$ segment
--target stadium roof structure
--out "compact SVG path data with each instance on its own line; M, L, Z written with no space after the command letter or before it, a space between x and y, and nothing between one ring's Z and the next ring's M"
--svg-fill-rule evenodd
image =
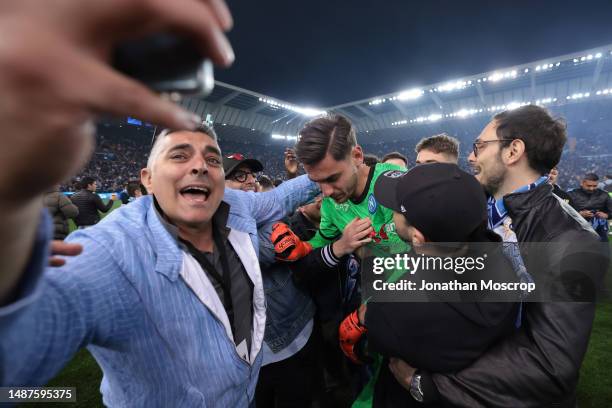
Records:
M535 104L553 108L590 101L612 101L612 43L597 48L556 57L546 58L538 61L415 88L325 108L301 107L282 100L217 81L213 93L203 98L185 98L181 104L217 125L222 124L269 134L278 139L293 140L304 123L312 118L327 112L340 113L350 118L360 133L375 132L470 118L488 118L498 112L529 104ZM605 106L604 110L609 111L609 106Z

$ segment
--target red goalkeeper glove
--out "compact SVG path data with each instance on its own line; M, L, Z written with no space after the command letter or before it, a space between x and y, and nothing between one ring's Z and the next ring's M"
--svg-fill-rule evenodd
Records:
M340 347L344 354L352 361L357 364L363 364L357 354L356 345L367 331L366 327L359 323L358 310L355 310L342 321L339 327L339 333Z
M297 261L312 251L312 245L303 241L293 233L293 232L285 223L275 223L272 228L271 240L274 245L277 259L285 261Z

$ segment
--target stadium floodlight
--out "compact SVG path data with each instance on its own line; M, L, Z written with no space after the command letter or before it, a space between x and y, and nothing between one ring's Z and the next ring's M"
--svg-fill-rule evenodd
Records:
M505 79L512 79L516 78L517 74L517 70L511 70L513 71L501 72L495 72L486 78L490 81L495 82Z
M602 54L603 53L599 52L595 54L595 58L596 58L598 59L602 57Z
M280 140L284 140L293 141L297 140L297 136L293 136L278 134L273 134L271 135L272 139Z
M424 94L423 90L418 88L413 88L415 89L411 89L403 91L402 91L398 94L396 98L401 101L418 99L419 98Z
M526 101L521 102L512 102L504 106L504 109L511 110L513 110L523 106L529 105L532 102L528 101Z
M281 103L277 101L271 99L263 98L259 98L259 101L267 104L274 108L279 109L283 109L292 111L308 117L318 116L326 114L326 112L315 108L305 107L301 107L289 104Z
M408 123L408 121L406 120L402 120L400 121L392 122L392 126L398 126L403 125Z
M441 85L437 88L436 87L436 91L441 92L450 92L452 91L464 89L468 84L466 81L456 80L452 81L450 81Z
M552 103L552 102L556 101L556 98L545 98L543 99L539 99L535 101L536 105L544 105Z
M375 99L369 102L369 105L377 105L381 104L387 100L384 98L378 98L380 99Z
M294 107L290 110L292 110L303 115L308 117L321 116L326 114L326 111L315 109L317 108L303 107Z
M566 97L567 100L576 100L585 98L589 98L591 96L590 92L585 92L587 93L575 93Z
M460 110L452 113L448 116L453 117L465 118L471 116L472 116L480 112L482 112L482 109L478 110L479 109L462 109Z
M524 70L524 73L528 73L529 71L528 67L527 69L526 67Z

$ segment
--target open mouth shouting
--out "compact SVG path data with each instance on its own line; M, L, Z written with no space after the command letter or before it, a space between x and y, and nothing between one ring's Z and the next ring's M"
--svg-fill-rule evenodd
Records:
M197 205L206 203L210 195L210 191L209 187L202 185L188 185L180 190L181 196L185 198L189 203Z

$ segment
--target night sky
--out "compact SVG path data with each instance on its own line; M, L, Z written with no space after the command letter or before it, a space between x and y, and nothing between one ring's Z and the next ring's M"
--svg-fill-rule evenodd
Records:
M612 1L551 1L547 0L467 1L421 1L309 0L300 2L291 0L227 0L235 21L235 28L228 34L236 53L236 61L231 69L216 69L216 78L225 82L301 105L326 107L405 89L565 54L612 43Z

